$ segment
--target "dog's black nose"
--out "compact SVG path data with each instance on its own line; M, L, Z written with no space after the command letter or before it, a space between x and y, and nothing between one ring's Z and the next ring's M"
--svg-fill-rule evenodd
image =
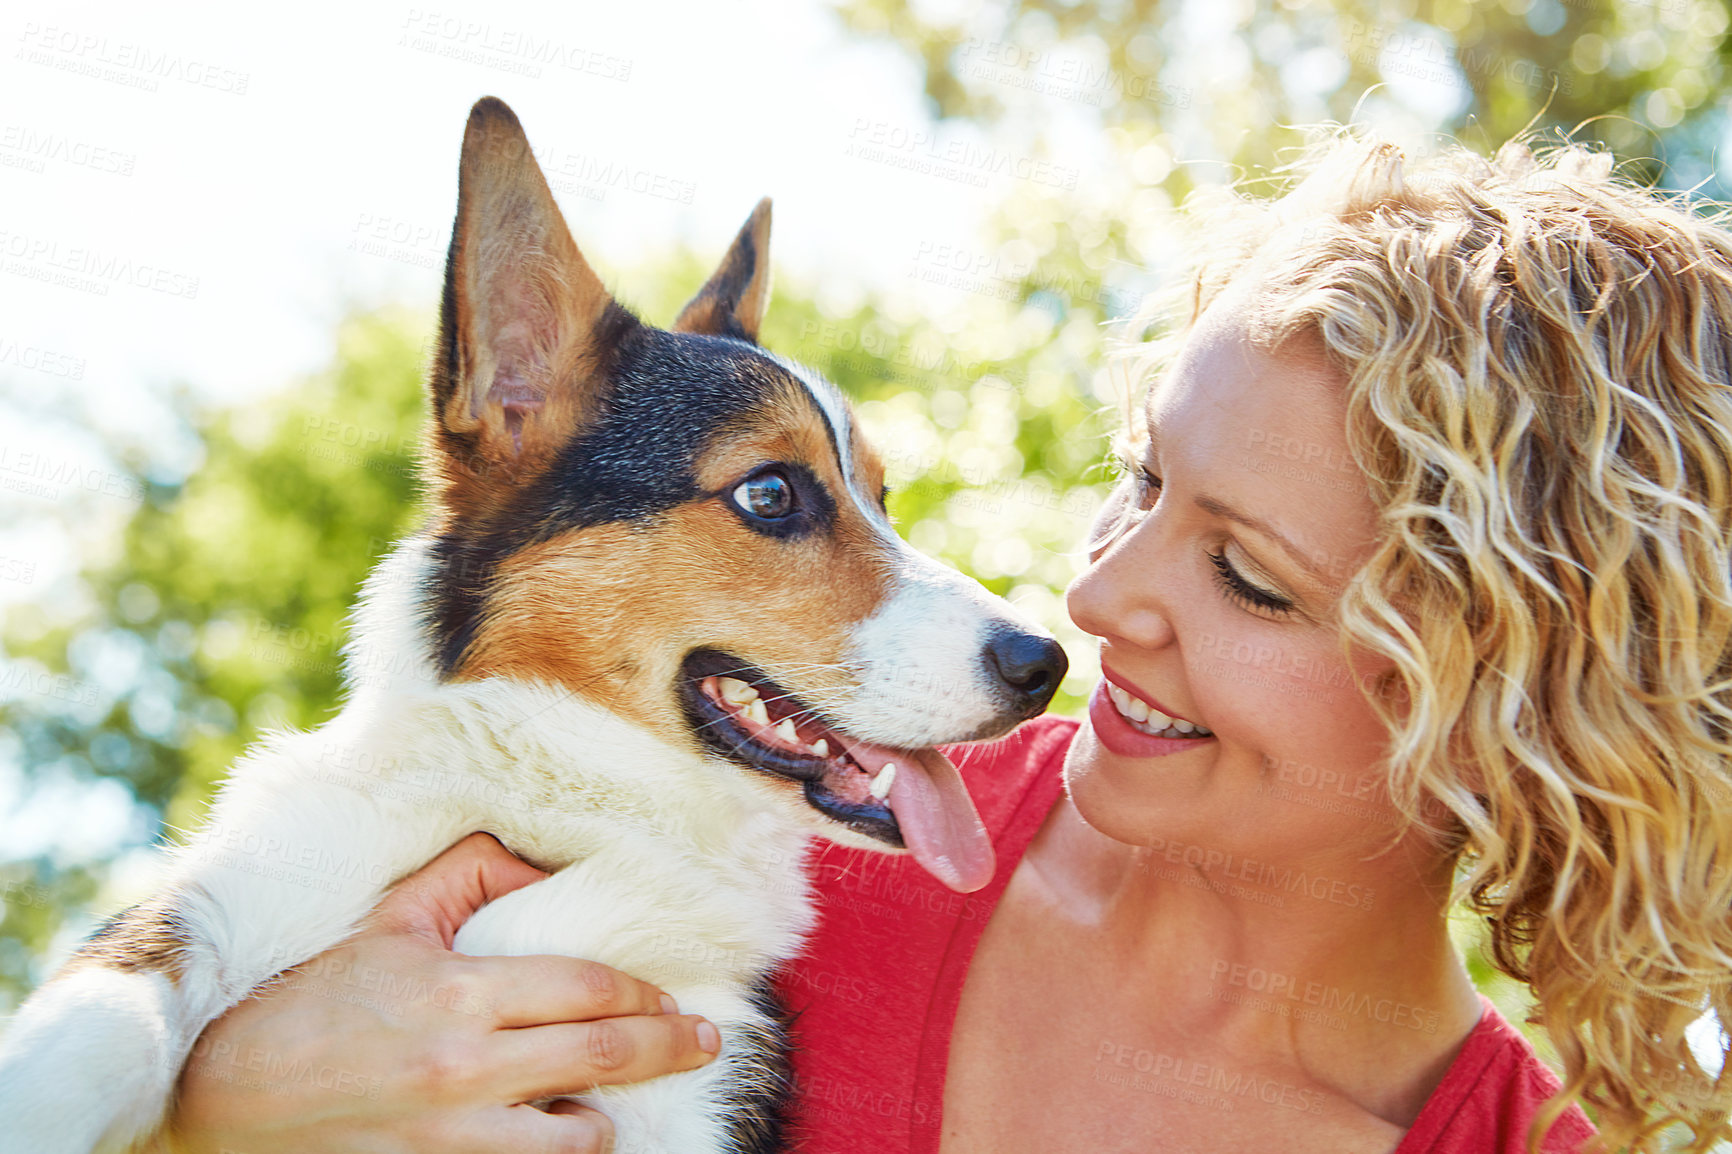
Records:
M987 643L984 660L989 672L1008 690L1014 702L1013 708L1025 717L1031 717L1041 712L1051 700L1068 668L1068 660L1061 647L1050 638L1005 628Z

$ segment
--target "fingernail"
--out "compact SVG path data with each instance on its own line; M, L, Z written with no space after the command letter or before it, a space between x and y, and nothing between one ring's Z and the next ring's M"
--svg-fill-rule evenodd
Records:
M699 1047L706 1053L715 1054L720 1050L720 1039L718 1030L709 1020L700 1020L696 1027L696 1034Z
M674 998L668 994L662 993L660 996L660 1005L662 1013L667 1014L677 1014L679 1011L678 1006Z

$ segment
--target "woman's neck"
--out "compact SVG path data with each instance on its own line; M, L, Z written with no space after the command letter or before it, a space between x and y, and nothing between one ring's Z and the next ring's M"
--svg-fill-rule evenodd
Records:
M1446 915L1451 864L1416 837L1403 838L1378 857L1336 853L1299 861L1272 845L1266 854L1200 856L1115 841L1085 823L1067 797L1060 800L1028 849L1027 861L1051 901L1054 915L1072 923L1084 963L1122 968L1114 987L1125 990L1125 1013L1161 1017L1176 1033L1201 1035L1254 1053L1285 1053L1308 1072L1397 1124L1408 1125L1481 1015L1481 1004L1450 939Z

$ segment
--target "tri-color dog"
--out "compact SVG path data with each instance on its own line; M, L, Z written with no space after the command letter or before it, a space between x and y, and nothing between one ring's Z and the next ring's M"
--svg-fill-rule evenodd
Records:
M343 941L389 886L468 833L484 829L553 876L486 906L457 937L473 954L553 953L597 959L659 986L722 1029L722 1054L703 1069L584 1095L615 1121L619 1150L684 1154L775 1150L787 1050L766 975L796 953L815 916L799 862L810 837L911 854L943 883L967 892L990 880L994 856L955 768L933 746L997 735L1044 708L1066 669L1060 649L973 583L910 550L884 513L883 470L833 385L755 344L769 294L768 201L758 206L711 279L664 332L615 303L573 243L514 114L485 98L468 119L431 387L430 523L376 568L355 613L347 706L318 731L272 738L236 765L205 830L173 855L170 885L111 921L17 1015L0 1050L0 1111L9 1148L43 1154L150 1149L181 1067L204 1027L277 972Z

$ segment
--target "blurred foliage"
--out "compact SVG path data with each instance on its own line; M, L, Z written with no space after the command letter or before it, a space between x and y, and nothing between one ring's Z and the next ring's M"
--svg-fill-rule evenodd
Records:
M948 7L910 0L843 0L838 9L852 30L897 43L924 68L925 93L936 116L990 124L1029 119L1029 101L1090 109L1125 156L1154 143L1172 155L1262 170L1299 139L1290 126L1359 119L1455 134L1481 147L1494 147L1526 128L1570 130L1628 157L1654 156L1696 183L1724 129L1723 72L1731 56L1726 5L1719 0L1235 0L1188 6L1169 0L1012 0L999 4ZM1199 177L1178 168L1145 181L1179 195Z
M122 782L142 807L174 828L197 824L212 786L239 753L267 728L314 726L331 714L341 683L336 649L349 606L372 561L417 518L412 458L421 412L421 321L385 314L356 318L339 333L334 366L267 403L195 419L207 453L204 465L181 486L140 484L145 497L127 523L118 556L87 571L90 612L43 630L39 618L9 615L2 638L13 667L35 671L37 685L58 686L61 692L15 694L0 704L0 723L16 743L8 752L35 775ZM0 931L0 1001L39 980L40 959L66 916L75 918L96 895L98 878L87 863L68 865L48 856L0 867L7 905Z
M927 108L945 130L981 137L1010 154L1051 159L1076 180L1017 180L982 234L986 265L1017 284L1020 299L1040 299L1075 314L1119 316L1171 273L1188 242L1171 210L1200 188L1234 182L1257 192L1301 152L1311 127L1330 121L1364 123L1405 143L1445 134L1487 153L1528 129L1542 144L1568 138L1610 148L1636 180L1729 196L1715 162L1729 125L1725 71L1732 57L1727 0L1211 0L1017 0L975 6L928 0L838 0L837 11L853 33L898 47L922 72Z

